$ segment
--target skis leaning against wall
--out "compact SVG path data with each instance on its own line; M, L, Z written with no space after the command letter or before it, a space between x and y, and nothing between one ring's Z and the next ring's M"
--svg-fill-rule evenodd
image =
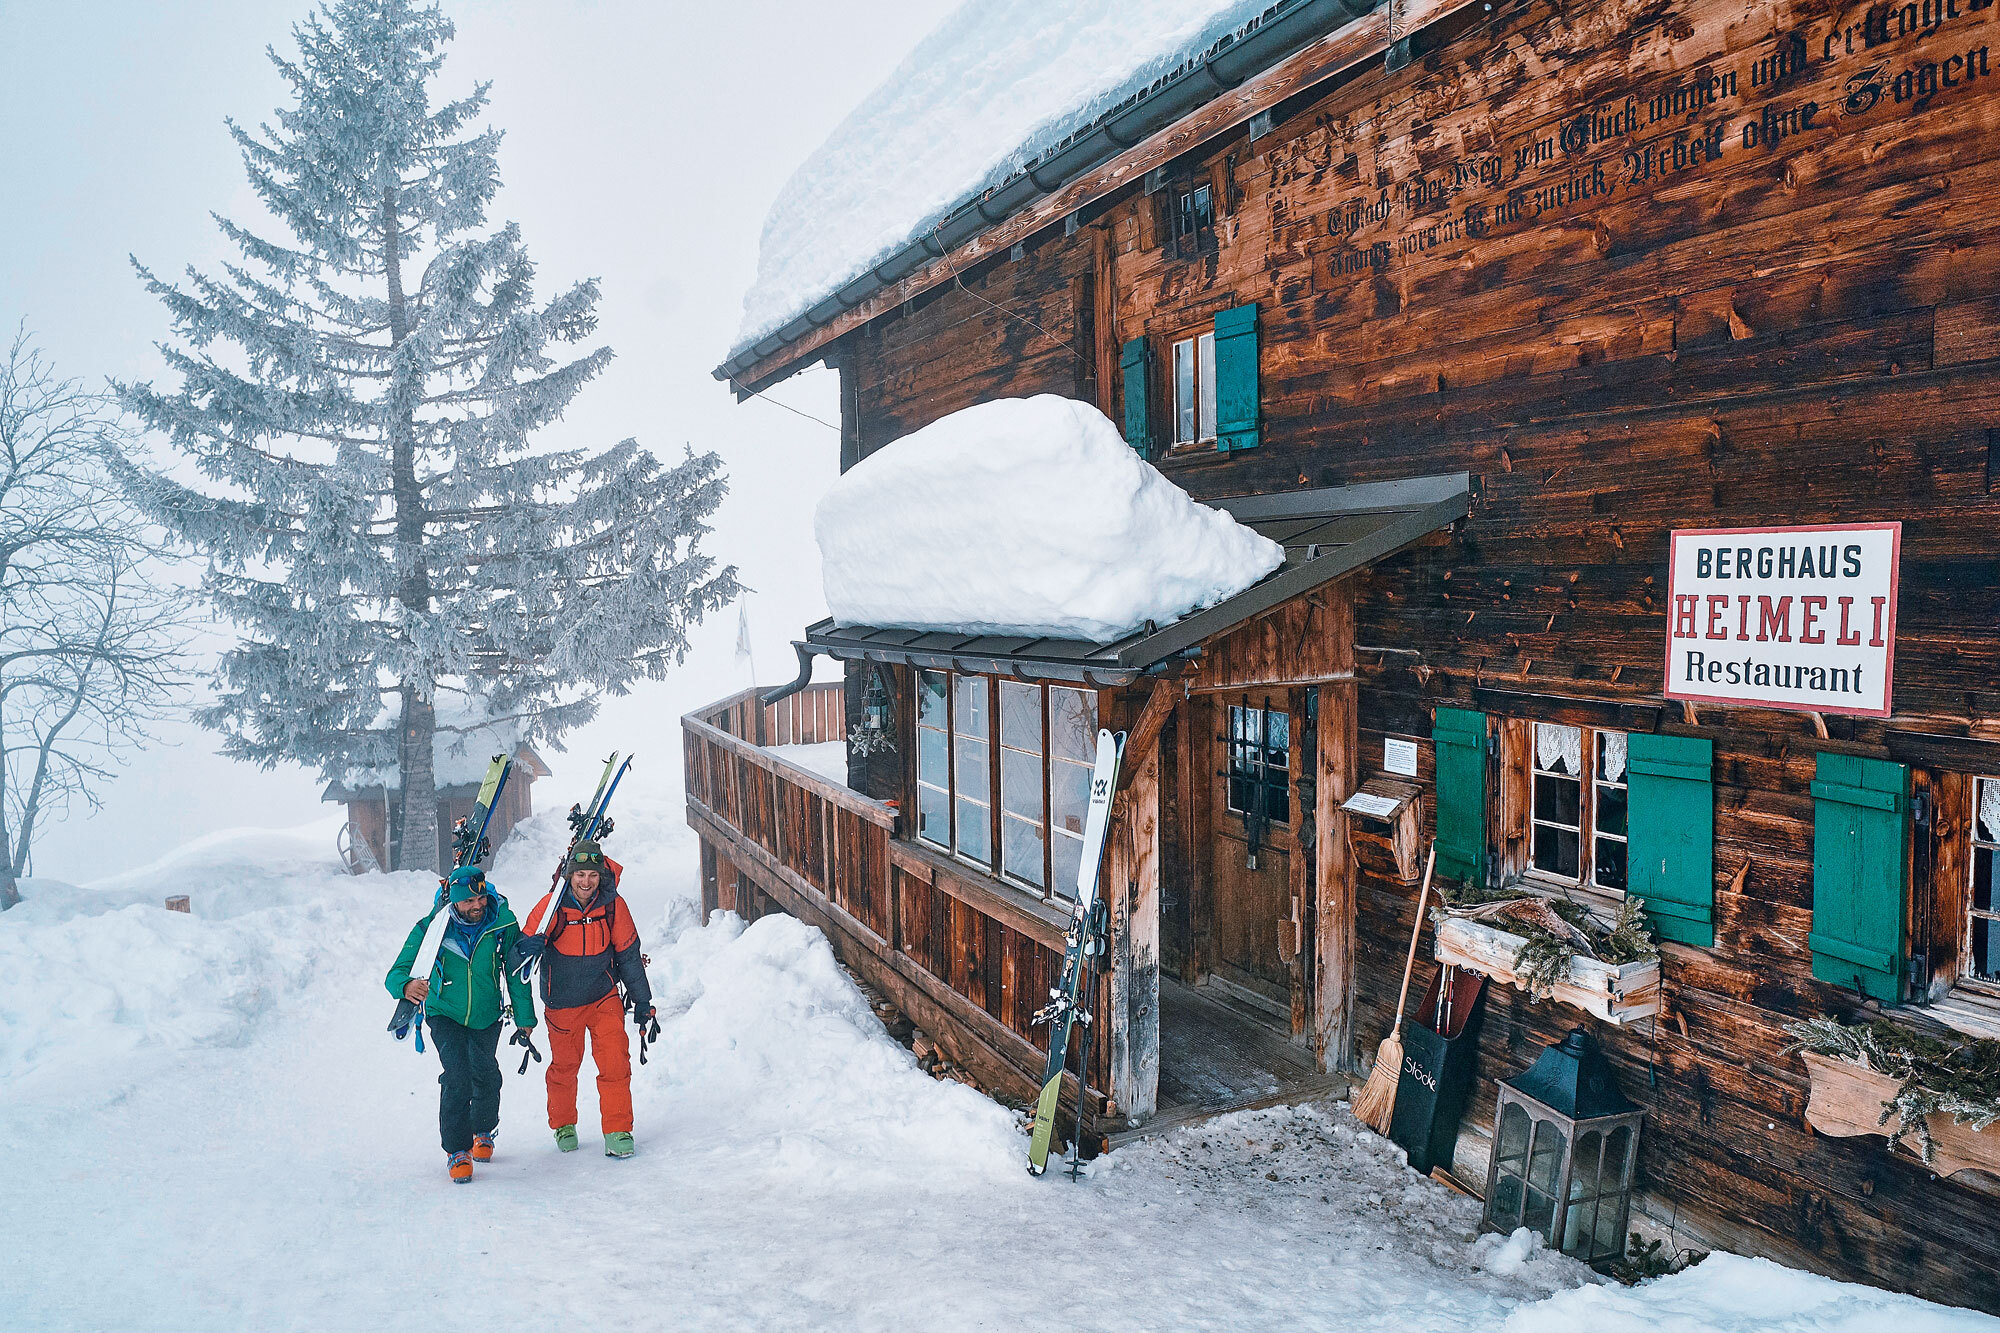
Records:
M1099 730L1077 885L1078 894L1066 940L1064 958L1057 987L1052 989L1050 1002L1033 1020L1050 1024L1048 1059L1034 1122L1029 1155L1029 1171L1038 1176L1045 1172L1054 1131L1072 1024L1080 1021L1084 1027L1083 1070L1087 1076L1092 1042L1089 1003L1083 999L1086 977L1095 973L1104 933L1099 893L1099 874L1113 795L1116 791L1125 735ZM1079 1076L1079 1103L1082 1097L1083 1077Z

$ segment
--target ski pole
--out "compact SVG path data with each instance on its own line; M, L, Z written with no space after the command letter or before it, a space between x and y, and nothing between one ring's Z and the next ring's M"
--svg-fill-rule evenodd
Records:
M1078 1081L1079 1090L1073 1132L1069 1153L1069 1174L1073 1180L1080 1178L1081 1136L1085 1105L1087 1098L1087 1078L1094 1040L1093 1026L1096 993L1107 947L1103 927L1105 900L1100 898L1094 903L1087 926L1089 941L1085 950L1086 973L1083 1010L1080 1016L1085 1035Z

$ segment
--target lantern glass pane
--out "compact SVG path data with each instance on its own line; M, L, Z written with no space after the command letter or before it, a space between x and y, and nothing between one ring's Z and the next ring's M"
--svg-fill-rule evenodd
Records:
M1598 1191L1599 1167L1603 1138L1600 1132L1594 1129L1583 1132L1577 1136L1569 1195L1572 1204L1595 1197Z
M1631 1126L1620 1125L1610 1131L1606 1138L1604 1158L1602 1191L1607 1194L1622 1194L1628 1187L1626 1176L1627 1159L1630 1154Z
M1599 1201L1593 1248L1589 1258L1623 1255L1625 1249L1624 1238L1619 1232L1623 1208L1618 1198L1607 1196Z
M1544 1193L1553 1194L1556 1190L1564 1152L1567 1146L1567 1137L1562 1128L1553 1122L1545 1121L1537 1124L1528 1172L1530 1185Z
M1488 1205L1488 1214L1491 1221L1504 1231L1511 1231L1519 1222L1523 1202L1524 1186L1521 1179L1503 1170L1496 1178L1493 1195Z
M1541 1122L1536 1125L1529 1158L1527 1205L1523 1224L1547 1238L1551 1236L1557 1199L1557 1190L1563 1158L1567 1147L1567 1134L1554 1122Z
M1532 1121L1520 1103L1509 1102L1501 1110L1499 1145L1500 1172L1525 1177L1525 1163Z
M1592 1226L1597 1205L1593 1199L1579 1202L1573 1201L1566 1213L1562 1240L1560 1248L1563 1253L1584 1256L1589 1253L1588 1247L1593 1243Z

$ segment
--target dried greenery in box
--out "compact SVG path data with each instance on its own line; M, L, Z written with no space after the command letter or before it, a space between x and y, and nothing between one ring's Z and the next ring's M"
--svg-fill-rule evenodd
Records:
M1565 979L1579 954L1612 965L1658 957L1658 948L1644 920L1644 900L1629 896L1621 902L1616 919L1607 926L1581 904L1562 897L1548 897L1519 884L1489 889L1468 882L1442 887L1443 907L1434 912L1434 923L1456 916L1486 922L1523 938L1513 961L1516 976L1530 999L1545 999L1557 983Z
M1933 1113L1950 1113L1956 1122L1981 1131L2000 1121L2000 1040L1949 1041L1930 1037L1879 1018L1853 1026L1826 1015L1785 1025L1794 1042L1787 1050L1803 1050L1860 1065L1902 1080L1896 1097L1885 1105L1878 1123L1885 1125L1892 1115L1900 1117L1900 1126L1888 1139L1892 1148L1907 1135L1916 1138L1924 1162L1933 1163L1935 1149L1925 1117Z

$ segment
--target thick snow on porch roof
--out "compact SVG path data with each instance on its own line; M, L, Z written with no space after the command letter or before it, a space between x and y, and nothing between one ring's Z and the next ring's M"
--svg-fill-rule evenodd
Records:
M1167 624L1108 641L995 635L960 629L922 631L893 627L840 625L830 618L810 626L798 646L802 659L821 653L841 660L891 663L1046 680L1063 680L1105 685L1125 684L1280 605L1384 558L1463 518L1470 508L1469 476L1461 473L1214 501L1214 506L1285 549L1284 565L1240 593Z
M764 224L756 279L745 296L743 318L732 359L924 235L955 209L1017 174L1110 110L1201 56L1278 5L1272 0L1081 0L1055 6L1043 0L967 0L917 46L891 77L852 112L782 188Z

